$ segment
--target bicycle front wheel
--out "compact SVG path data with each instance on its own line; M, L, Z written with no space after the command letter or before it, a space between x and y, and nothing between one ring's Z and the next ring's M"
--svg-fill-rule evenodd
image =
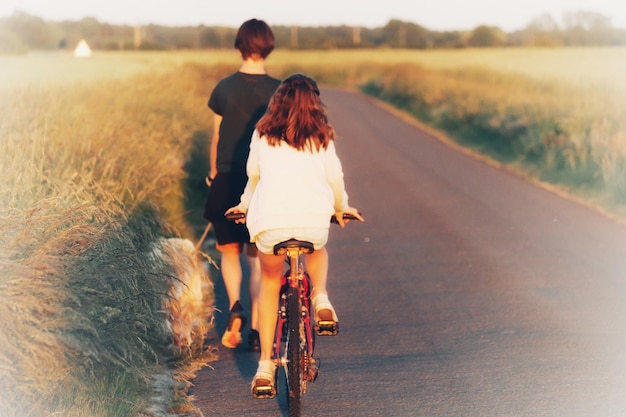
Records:
M295 288L289 288L287 294L287 299L286 308L288 328L287 369L288 397L289 417L299 417L301 409L302 383L301 362L300 327L301 317L298 290Z

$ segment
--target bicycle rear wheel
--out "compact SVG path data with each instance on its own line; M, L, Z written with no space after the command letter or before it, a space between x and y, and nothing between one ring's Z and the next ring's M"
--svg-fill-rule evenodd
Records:
M287 299L286 308L288 328L287 369L288 401L289 413L289 417L299 417L301 410L302 382L301 365L300 327L301 315L299 305L298 289L294 288L289 288L287 294Z

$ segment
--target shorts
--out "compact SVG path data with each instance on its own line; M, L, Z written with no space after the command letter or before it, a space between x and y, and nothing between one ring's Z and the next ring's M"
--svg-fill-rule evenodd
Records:
M245 224L238 224L225 218L224 213L230 208L239 204L241 196L247 182L247 175L244 173L218 173L211 184L204 211L204 218L212 223L216 238L218 244L223 245L231 243L246 243L250 242L250 238L247 228Z
M315 249L318 250L325 246L328 240L329 234L329 228L282 228L280 229L272 229L264 231L255 236L254 241L259 251L264 254L273 254L273 247L277 244L290 239L294 239L312 242Z
M249 242L250 243L233 243L222 245L216 242L216 249L223 254L235 254L239 255L243 253L249 257L258 257L258 251L255 245Z

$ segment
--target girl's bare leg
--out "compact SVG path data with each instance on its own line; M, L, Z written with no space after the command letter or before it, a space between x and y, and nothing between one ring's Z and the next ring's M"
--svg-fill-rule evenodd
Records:
M306 256L306 267L310 277L313 288L311 294L311 298L313 305L313 312L316 325L316 331L318 335L336 335L339 331L337 315L333 307L328 298L327 291L328 266L329 260L327 249L324 247Z
M313 286L312 297L313 298L318 294L327 294L327 279L328 273L329 261L328 252L324 246L323 248L316 250L313 253L305 255L306 269L309 274Z
M250 329L258 330L259 323L258 314L258 302L261 280L261 271L260 262L256 248L255 246L249 245L247 252L250 271L249 286L249 290L251 309L251 316Z
M278 304L281 282L281 277L283 269L284 256L278 256L271 254L264 254L259 252L259 256L261 273L261 279L258 303L258 312L260 344L261 348L260 361L271 360L277 316Z

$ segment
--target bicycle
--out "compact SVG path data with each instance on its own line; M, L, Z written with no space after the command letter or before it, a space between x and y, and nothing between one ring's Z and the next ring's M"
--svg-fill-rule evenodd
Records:
M276 327L273 353L276 366L275 382L273 386L262 386L257 388L254 394L257 398L274 398L278 393L279 370L284 369L285 380L288 393L287 400L290 417L300 417L302 396L307 390L307 383L316 381L319 371L318 362L314 357L315 334L320 335L334 335L338 333L338 323L333 321L321 321L312 326L311 313L311 286L310 279L301 262L301 256L313 252L314 248L311 242L291 239L274 245L273 251L275 255L286 255L289 267L282 275L277 325ZM246 215L242 213L230 213L226 217L231 220L242 219ZM344 214L343 219L358 220L355 216ZM338 223L337 219L333 216L330 222Z

